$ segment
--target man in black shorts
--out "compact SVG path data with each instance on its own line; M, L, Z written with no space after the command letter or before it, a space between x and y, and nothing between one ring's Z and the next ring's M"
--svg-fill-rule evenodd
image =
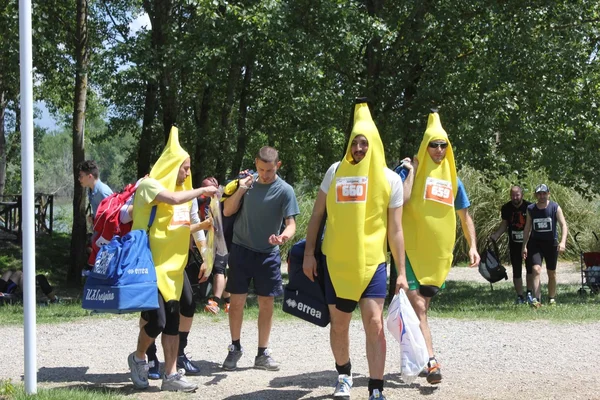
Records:
M523 230L525 226L527 213L527 208L531 203L523 199L523 191L521 187L516 185L511 187L511 200L502 206L501 211L501 216L502 220L500 226L489 238L495 242L508 228L509 247L509 251L511 263L513 270L513 281L517 296L516 304L524 304L525 300L523 293L522 270L522 266L523 260L522 256ZM531 282L531 275L528 271L526 275L527 279L527 290L529 294L532 287Z
M532 274L533 306L537 308L541 305L541 291L540 278L542 259L545 259L548 276L548 287L549 305L555 305L556 287L556 269L558 253L565 251L568 228L561 207L556 203L549 200L550 192L547 184L540 184L535 191L537 202L528 206L526 225L523 233L522 256L526 261L527 272ZM561 224L561 241L558 243L557 221Z

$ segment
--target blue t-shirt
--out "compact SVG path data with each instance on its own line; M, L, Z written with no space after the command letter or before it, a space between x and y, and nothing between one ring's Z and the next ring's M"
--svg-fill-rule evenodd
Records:
M467 194L464 185L461 180L457 176L457 187L458 185L456 197L454 203L455 210L461 210L469 207L471 203L470 202ZM403 182L405 181L408 175L408 169L403 167L398 167L393 170L399 174Z
M273 246L267 241L272 234L280 235L281 227L285 219L299 214L299 208L293 188L278 176L275 181L269 184L254 183L253 188L245 193L243 201L234 223L233 236L233 243L260 253L269 253L278 250L279 246Z
M92 211L92 215L95 217L98 207L101 201L105 198L113 194L113 192L108 185L104 184L100 179L98 179L93 189L88 191L88 198L91 205Z

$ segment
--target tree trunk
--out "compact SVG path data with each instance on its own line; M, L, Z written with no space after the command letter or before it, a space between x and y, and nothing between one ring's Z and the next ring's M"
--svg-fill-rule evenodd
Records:
M381 83L380 78L382 63L381 38L378 36L374 36L367 45L366 50L366 69L367 73L366 82L366 89L365 94L372 106L373 119L376 117L377 111L380 107L380 89ZM383 10L383 0L367 0L367 10L370 16L380 17Z
M238 133L236 151L232 164L232 175L241 170L243 160L248 140L248 135L246 127L247 123L247 114L249 103L250 85L252 80L252 76L254 63L254 55L248 57L248 59L245 65L243 82L240 94L237 127Z
M228 74L228 80L226 90L226 98L221 111L221 134L219 140L219 145L217 150L218 154L216 169L217 179L222 181L225 177L226 171L231 158L225 156L229 153L229 143L231 135L231 118L233 107L235 100L235 93L240 74L241 67L239 57L242 52L243 46L243 40L240 39L239 47L233 50L231 56ZM233 174L238 171L232 171Z
M7 151L7 147L5 133L5 113L7 104L6 99L6 94L3 90L0 94L0 197L4 194L6 182Z
M74 184L73 207L73 223L70 254L71 258L71 264L67 278L69 282L80 284L81 280L81 271L86 262L86 243L87 235L85 209L86 203L84 189L78 181L77 165L85 159L84 147L84 134L88 75L89 57L87 23L88 7L87 0L77 0L77 11L76 52L75 56L77 69L76 74L73 119L73 170Z
M137 175L138 179L150 173L151 158L152 154L152 140L153 132L152 130L155 119L157 106L157 84L148 80L146 90L144 112L142 129L138 147L137 166Z

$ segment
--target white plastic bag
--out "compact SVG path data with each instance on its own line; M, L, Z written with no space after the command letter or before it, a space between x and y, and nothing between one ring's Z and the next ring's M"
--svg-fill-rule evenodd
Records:
M408 299L402 288L394 297L388 308L387 325L388 330L400 345L401 373L401 377L404 382L409 383L415 379L427 364L429 357L425 341L419 325L419 320Z
M223 191L221 186L219 190L211 200L209 207L209 214L212 218L213 222L213 226L208 230L206 251L202 256L206 266L205 276L209 276L216 264L220 264L223 269L226 266L228 261L228 251L225 240L222 223L222 216L220 207L220 203Z

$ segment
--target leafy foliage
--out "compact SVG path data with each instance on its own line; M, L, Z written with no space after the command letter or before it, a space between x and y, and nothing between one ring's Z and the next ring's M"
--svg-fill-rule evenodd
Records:
M390 166L417 151L430 109L436 107L453 144L459 165L467 165L480 173L473 184L488 189L487 197L473 200L475 217L497 207L488 196L500 197L507 189L498 182L528 179L540 170L550 180L592 199L600 190L599 80L600 6L597 1L459 1L290 0L90 0L88 25L90 56L87 108L86 157L101 161L102 178L117 188L148 172L160 153L172 123L178 124L182 144L191 155L195 183L212 174L221 181L252 165L257 149L268 144L280 149L283 177L292 184L318 183L327 167L343 154L352 102L355 96L369 97ZM76 1L48 1L33 4L35 93L67 127L71 125L75 79L75 42ZM7 109L17 115L17 0L9 0L0 10L0 61L0 90L7 93ZM54 149L56 159L40 157L37 183L56 189L65 155ZM7 191L18 190L19 158L15 133L7 131ZM554 194L565 209L585 201L579 197L562 198L559 185ZM133 20L146 14L151 24L136 31L131 29ZM54 139L37 140L49 156ZM566 218L579 221L570 210Z

